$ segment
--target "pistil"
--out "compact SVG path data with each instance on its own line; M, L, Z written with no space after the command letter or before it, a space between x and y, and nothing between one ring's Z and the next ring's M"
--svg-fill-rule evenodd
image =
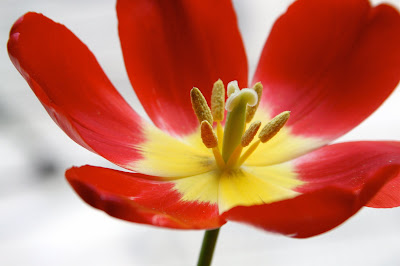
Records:
M252 106L256 105L258 101L257 94L254 90L250 89L244 89L240 90L238 87L237 82L230 82L228 85L228 93L229 97L226 103L226 109L228 112L225 127L223 140L222 155L225 162L227 162L234 151L241 141L242 136L244 132L246 123L246 109L248 105Z

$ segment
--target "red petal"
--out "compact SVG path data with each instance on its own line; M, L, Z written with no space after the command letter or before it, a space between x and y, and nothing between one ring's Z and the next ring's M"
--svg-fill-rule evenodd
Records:
M334 139L353 128L373 112L388 96L399 82L400 72L400 15L394 8L384 5L371 8L367 0L297 0L284 15L277 20L266 43L253 82L261 81L265 88L263 95L263 105L271 109L273 116L285 110L292 110L288 125L292 126L293 133L308 136L320 137L327 140Z
M197 0L193 1L179 0L173 1L137 0L120 0L116 3L119 22L119 32L125 63L130 80L139 98L148 114L157 126L174 134L183 135L194 131L198 123L191 106L189 91L194 86L200 88L206 98L210 101L212 84L220 78L227 84L230 80L238 80L240 85L247 87L247 63L244 48L238 28L235 14L230 1Z
M122 166L135 160L141 156L131 146L142 141L141 123L143 123L140 118L123 99L107 78L93 55L79 39L64 26L56 23L40 14L32 13L27 13L16 22L11 31L8 46L9 55L15 66L27 81L34 92L55 122L75 141L85 147Z
M390 181L382 188L381 189L378 194L375 195L373 199L369 201L366 205L368 207L380 208L384 208L399 207L400 205L400 178L395 178Z
M326 232L339 225L358 211L366 202L360 202L361 197L343 189L330 187L305 194L292 199L277 202L268 204L245 207L240 206L232 209L222 216L228 220L246 223L268 231L283 234L290 237L299 238L304 238L311 237Z
M78 194L89 204L94 207L104 211L110 215L120 219L138 223L148 224L161 227L177 228L182 229L205 229L216 228L221 226L226 222L219 217L217 205L181 200L181 196L177 191L173 189L175 183L169 182L161 182L148 180L150 177L135 173L128 173L115 170L90 166L77 167L67 170L66 175L67 179Z
M393 188L388 195L384 189L396 179L399 185L400 174L400 142L356 142L338 144L327 146L300 158L294 161L295 169L299 174L298 178L308 183L295 190L304 194L294 198L269 204L247 207L235 207L222 216L228 220L243 222L274 232L297 238L305 238L323 233L337 226L353 215L373 198L379 195L381 204L394 203L399 205L398 191L400 187Z
M300 179L308 183L296 190L303 193L323 188L327 186L332 186L339 187L356 192L362 189L364 185L373 174L387 167L391 166L400 169L400 142L369 142L352 142L336 144L324 147L300 158L294 161ZM383 176L380 178L392 178L376 196L374 200L369 205L375 207L393 207L400 206L400 198L399 194L400 186L400 174L393 172L394 176Z

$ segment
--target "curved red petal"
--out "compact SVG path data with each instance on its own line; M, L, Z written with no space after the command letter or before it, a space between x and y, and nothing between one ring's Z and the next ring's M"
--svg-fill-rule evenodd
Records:
M11 30L8 45L8 49L10 57L15 66L26 80L53 120L77 143L122 166L140 158L140 154L132 148L134 144L140 143L143 138L141 130L142 120L130 107L115 89L104 73L94 56L89 50L75 35L62 25L54 22L41 14L27 13L16 22Z
M367 207L380 208L386 208L399 207L400 205L400 178L394 178L388 182L372 199L366 205Z
M158 127L175 135L183 135L193 132L199 124L192 110L189 93L192 87L198 87L203 93L207 100L210 100L213 83L220 78L226 84L232 80L238 80L241 86L247 87L247 61L232 4L229 0L216 1L210 0L201 0L189 1L183 0L171 1L139 0L118 0L117 7L120 39L126 67L132 85L149 116Z
M236 207L230 210L223 215L225 219L249 224L265 230L296 238L305 238L314 236L330 230L339 225L353 215L372 198L390 177L398 173L399 167L390 166L380 170L368 179L358 191L332 186L327 187L308 192L295 198L268 204L246 207Z
M221 227L226 221L219 216L217 204L200 203L195 201L186 201L182 200L182 195L174 189L174 183L170 182L162 182L149 180L150 177L135 173L130 173L109 169L91 166L73 167L66 172L66 177L70 184L84 201L96 208L104 211L110 215L117 218L133 222L163 227L183 229L207 229Z
M392 167L400 169L400 142L382 142L365 141L363 142L352 142L329 145L297 159L294 162L296 170L299 174L299 179L306 181L305 185L296 190L303 193L320 189L329 186L333 186L338 187L356 192L361 190L372 174L387 167ZM395 176L383 176L380 178L392 178L377 194L372 202L367 205L372 207L393 207L400 206L400 198L399 194L400 188L400 173L393 173Z
M263 107L270 109L272 117L285 110L291 111L291 117L288 122L294 134L321 138L329 141L345 133L357 125L378 108L398 84L400 77L400 15L393 7L382 5L372 8L367 0L299 0L290 6L286 13L277 20L264 47L253 82L261 81L265 87L262 102Z

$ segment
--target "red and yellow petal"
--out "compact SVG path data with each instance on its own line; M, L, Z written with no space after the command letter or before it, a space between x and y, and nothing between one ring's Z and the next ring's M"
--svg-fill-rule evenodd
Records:
M145 122L126 102L115 89L102 70L94 56L78 38L64 26L54 22L40 14L28 13L17 21L11 31L8 46L10 56L15 66L21 73L55 122L76 142L86 148L127 169L154 176L159 176L175 178L203 173L216 167L211 151L205 148L201 141L199 131L182 139L176 139Z
M400 142L351 142L327 146L288 163L293 172L289 186L296 180L300 183L290 188L295 192L299 192L298 196L265 204L245 205L239 205L226 211L223 215L224 219L250 224L268 231L274 232L297 238L305 238L323 233L337 226L356 213L362 206L369 205L375 207L392 207L400 205L398 193L399 189L400 169ZM260 167L258 172L262 173L269 167ZM285 184L285 179L280 178L280 184Z
M264 47L253 82L261 81L265 85L261 106L272 117L285 110L291 111L291 117L287 124L293 134L305 137L312 137L325 140L325 143L342 135L357 125L378 108L398 84L400 77L400 15L393 7L382 5L372 8L367 0L297 0L289 7L286 13L277 20Z
M246 223L271 231L299 238L310 237L327 231L337 226L356 213L359 209L380 196L375 202L380 207L387 207L394 202L396 188L392 188L393 194L384 194L380 192L400 178L400 144L396 142L356 142L327 146L291 162L272 166L256 167L244 166L239 170L223 171L216 169L189 177L173 178L168 181L159 181L149 180L157 178L134 173L126 173L113 170L87 166L79 168L73 168L67 172L67 179L82 198L90 204L118 218L135 222L175 228L217 228L228 220Z
M53 120L77 143L119 165L124 166L142 157L142 155L132 147L144 141L143 128L146 124L118 93L104 73L94 56L84 44L70 31L66 27L51 20L40 14L34 13L27 13L16 22L11 30L8 45L8 49L10 57L15 66L26 80Z
M172 182L153 181L141 174L124 172L91 166L78 167L70 168L66 173L67 180L83 200L92 206L104 211L110 215L117 218L133 222L163 227L185 229L210 229L222 226L226 221L220 217L217 205L199 201L193 201L184 199L181 193L175 188L176 183Z
M65 27L52 21L40 14L28 13L16 22L11 31L8 46L11 59L55 122L75 141L86 148L127 169L146 174L159 178L159 176L175 178L203 173L216 167L212 153L201 144L200 134L187 136L183 139L175 139L151 125L143 121L131 107L126 103L107 78L93 55L83 43Z
M144 141L136 144L132 147L141 154L141 158L134 160L130 163L126 164L124 168L133 169L137 172L143 173L165 180L171 180L179 178L202 174L217 168L211 149L206 148L201 139L199 128L193 133L179 139L168 134L153 126L147 126L142 129L145 136Z
M226 84L232 80L238 80L241 86L247 87L247 62L244 48L238 28L236 17L232 4L229 0L216 1L210 0L199 0L191 1L181 0L175 1L133 0L118 0L117 5L117 10L119 25L119 32L125 63L130 80L142 104L150 117L158 127L169 132L173 135L183 136L196 130L198 123L192 109L189 93L193 86L200 88L206 99L210 101L212 87L214 82L220 78Z
M351 192L343 189L329 187L301 195L294 198L276 202L269 204L249 206L238 206L226 212L223 216L226 220L245 223L273 233L277 233L296 238L304 238L311 237L326 232L339 225L358 211L366 202L358 202L358 197Z

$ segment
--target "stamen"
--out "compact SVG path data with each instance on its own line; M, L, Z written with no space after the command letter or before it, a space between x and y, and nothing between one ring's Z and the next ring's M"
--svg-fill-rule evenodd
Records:
M219 145L218 145L220 150L222 150L223 136L224 132L223 134L223 129L220 121L217 121L217 126L216 128L218 141Z
M232 169L235 165L239 158L241 154L243 147L242 145L238 145L233 152L229 159L227 163L227 167L228 169Z
M255 121L257 122L253 122L245 132L242 137L241 142L241 146L244 147L248 146L254 138L259 129L261 125L261 122L259 121Z
M218 169L224 169L225 167L225 162L222 156L218 147L216 147L212 148L212 149L214 156L215 159L218 167L220 168Z
M229 159L227 163L227 168L233 168L236 166L234 165L239 165L241 164L237 164L242 151L244 147L248 146L251 142L259 129L261 125L261 121L255 121L257 122L253 122L250 126L245 132L242 137L241 142L236 148Z
M192 105L194 111L200 123L205 120L206 121L208 121L211 125L213 124L213 120L212 116L211 111L206 101L206 100L198 88L194 87L190 92Z
M255 114L261 100L263 88L262 84L259 82L255 84L252 89L256 91L258 98L257 104L253 106L247 106L246 113L246 123L249 123L253 118Z
M207 148L213 148L218 146L218 142L217 137L215 134L211 125L208 121L205 120L201 122L201 137L203 142Z
M258 140L251 145L240 158L234 167L238 167L242 165L256 149L261 142L264 143L276 135L279 131L285 124L289 118L290 114L290 112L289 111L285 111L273 118L262 130L259 135L259 140Z
M219 80L215 82L213 87L211 99L211 106L212 114L214 121L221 121L224 119L224 115L225 93L224 85L221 79L219 79Z
M222 169L225 167L225 163L218 147L218 142L217 137L214 132L212 127L209 122L205 120L201 122L201 137L203 142L207 148L211 148L213 152L216 162L219 168Z
M261 131L259 135L259 138L262 143L266 142L276 135L285 124L289 118L290 117L290 113L289 111L285 111L276 116L266 125L264 127Z
M262 141L258 140L252 144L245 152L240 158L237 163L236 165L239 166L241 166L247 159L256 149L260 143Z

